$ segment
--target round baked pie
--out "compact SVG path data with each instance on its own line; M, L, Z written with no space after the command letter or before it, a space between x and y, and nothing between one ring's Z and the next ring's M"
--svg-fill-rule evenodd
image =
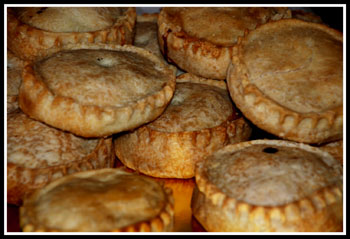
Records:
M113 167L115 156L111 137L98 139L85 139L66 132L61 131L35 120L31 119L19 110L7 114L7 203L20 205L23 199L37 189L56 179L75 172L101 168L108 168Z
M113 168L115 169L105 169L95 170L77 173L61 178L49 184L43 188L37 191L29 198L25 200L23 205L20 209L20 225L23 232L37 232L41 231L50 232L160 232L172 231L173 225L173 200L171 190L163 187L151 178Z
M126 44L132 44L134 35L134 29L136 18L136 9L132 7L118 8L120 7L9 7L7 10L7 47L22 59L33 60L46 54L46 50L49 49L53 52L60 51L62 47L68 44L87 43L110 43L123 45Z
M163 178L190 178L194 176L194 167L195 163L212 152L227 144L240 142L248 139L251 133L251 128L244 118L240 115L233 105L224 82L203 78L187 73L177 77L175 93L169 105L166 109L164 113L155 120L134 130L116 135L114 142L116 155L121 162L126 166L147 175Z
M24 69L22 82L19 95L19 106L26 114L33 118L44 122L54 127L71 132L77 135L85 137L104 137L119 132L135 128L156 118L162 113L172 98L175 87L175 69L169 67L157 57L148 51L131 45L122 46L109 44L77 44L66 46L63 51L47 55L40 60L28 65Z
M281 8L271 7L181 7L169 7L161 9L158 20L158 37L162 52L167 60L172 62L185 71L202 77L214 79L226 79L226 73L232 53L232 48L236 43L238 37L243 35L245 30L249 30L253 29L258 25L263 24L271 20L277 20L283 18L291 18L291 11L285 7Z
M194 216L207 231L234 232L331 232L343 230L343 180L342 165L329 154L318 149L305 144L281 140L253 140L223 147L196 165L196 184L192 198L192 211Z
M260 128L281 138L306 143L315 143L319 144L342 139L343 133L343 42L342 33L323 25L295 19L283 19L278 21L267 23L250 32L243 37L238 44L228 70L227 83L232 98L236 105L251 122Z
M22 60L16 56L9 50L7 50L7 74L6 78L7 92L7 113L9 113L18 109L18 100L19 88L22 81L22 72L24 67L28 62Z

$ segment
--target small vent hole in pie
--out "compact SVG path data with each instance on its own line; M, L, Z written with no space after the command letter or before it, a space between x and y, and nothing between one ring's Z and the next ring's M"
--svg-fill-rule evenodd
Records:
M272 154L278 152L278 149L271 147L266 147L268 148L264 148L263 151L263 152Z
M103 67L111 67L115 65L115 60L110 58L106 58L100 57L98 58L97 59L97 64Z

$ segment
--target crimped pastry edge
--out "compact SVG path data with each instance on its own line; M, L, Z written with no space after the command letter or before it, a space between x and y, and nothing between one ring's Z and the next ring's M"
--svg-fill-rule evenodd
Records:
M114 167L115 157L113 146L112 137L107 138L101 138L97 143L96 147L91 153L80 159L75 159L68 163L42 168L27 168L19 166L14 163L7 163L7 203L18 205L22 205L23 199L39 188L43 187L52 181L72 173L102 168L110 168ZM13 175L16 180L12 180L8 175ZM20 180L23 178L24 181ZM29 181L26 179L29 178Z
M165 11L162 8L158 17L158 38L161 51L165 58L169 61L174 63L184 70L199 76L212 79L225 80L226 78L226 71L232 55L232 47L221 47L204 40L189 36L180 26L170 22Z
M258 206L247 203L228 196L214 185L210 183L207 177L204 166L204 162L197 162L195 174L196 185L192 199L191 206L193 214L198 221L209 231L263 231L267 232L280 231L343 231L343 183L339 182L322 188L299 200L288 203L278 206ZM282 140L254 140L225 146L217 151L224 152L233 152L255 144L264 144L291 147L298 147L305 150L322 155L326 160L330 160L338 164L338 169L342 171L342 166L329 154L317 148L301 143ZM208 209L213 210L217 210L215 215L226 215L221 218L217 218L213 221ZM315 221L322 219L326 222L324 225L318 225ZM206 213L205 217L202 213Z
M194 166L196 161L201 160L196 157L196 153L191 153L201 151L203 157L214 150L230 143L235 143L248 140L251 135L252 130L248 122L241 116L237 117L235 109L232 114L223 122L219 125L214 127L195 131L169 132L164 132L153 129L146 124L130 132L117 136L114 140L114 147L116 155L121 162L127 167L153 177L166 178L192 178L194 175ZM184 73L176 78L177 83L189 82L196 84L204 84L220 88L226 90L226 84L222 81L203 78L189 73ZM152 147L151 142L157 139L157 142L162 142L163 153L168 161L163 169L155 168L145 166L140 166L140 164L144 165L147 160L151 164L158 162L163 162L166 160L159 155L158 151ZM186 159L177 156L171 147L167 147L167 145L182 145L184 155L186 155ZM155 157L148 159L144 158L143 151L152 152ZM181 166L181 170L175 168ZM130 155L131 151L135 156Z
M55 52L61 51L62 47L68 44L89 43L110 43L123 45L133 43L134 29L136 22L136 9L133 7L128 7L123 17L120 17L113 26L107 29L90 32L77 32L65 33L45 31L28 25L23 23L17 19L11 8L7 8L7 36L8 48L21 58L27 60L36 60L37 57L42 57L49 48Z
M128 105L121 107L101 107L93 105L86 105L80 104L69 97L63 97L59 95L55 96L42 81L34 76L33 64L30 64L25 67L22 75L23 79L20 89L19 96L19 105L23 112L33 118L44 122L54 127L71 132L82 137L105 137L125 130L129 130L137 127L158 117L164 110L172 98L175 88L175 69L169 67L153 54L147 50L129 45L119 46L121 45L101 44L78 44L65 46L63 50L90 49L98 49L128 51L137 53L153 61L165 71L169 74L169 79L160 91L139 100L132 105ZM48 50L43 58L55 53ZM56 116L58 117L46 117L47 115Z
M243 51L243 44L247 41L247 37L251 31L246 31L244 37L239 38L237 45L233 49L234 53L227 71L227 84L232 99L245 116L260 128L274 134L279 137L286 139L304 143L314 144L315 143L319 144L342 139L343 135L343 105L334 108L323 112L309 113L300 113L283 107L269 98L265 97L263 93L253 84L249 83L248 70L242 59ZM302 24L312 26L327 32L334 36L338 39L342 41L342 34L338 31L330 28L322 24L307 22L296 19L282 19L275 22L267 23L256 28L257 31L272 24L283 24L286 22L290 24Z
M162 186L164 190L165 197L166 203L164 207L159 214L155 217L149 220L140 222L120 228L111 229L109 232L170 232L173 230L174 222L174 200L173 196L172 189ZM58 232L60 231L52 228L47 228L42 225L37 225L31 220L27 210L23 205L20 209L20 225L23 232ZM35 200L40 194L39 190L27 200ZM65 178L61 179L55 181L51 186L57 185L64 180L66 180ZM100 169L103 170L117 170L124 171L129 174L129 173L122 169L112 168L114 169ZM93 174L93 171L88 172ZM80 172L83 173L88 173L86 172Z
M210 86L214 86L218 88L220 88L224 90L228 90L225 81L218 80L200 77L200 76L192 74L193 73L184 73L176 77L176 83L182 83L187 82L199 84L205 84Z
M194 165L196 161L201 160L191 151L202 151L203 156L229 143L237 143L248 139L251 133L251 129L246 121L241 117L235 120L229 119L220 125L215 127L196 131L174 132L163 132L154 130L147 126L143 126L132 132L118 136L114 141L115 152L118 159L127 167L153 177L166 178L190 178L194 176ZM167 148L161 153L166 155L167 162L164 168L153 168L147 165L155 164L157 161L160 163L165 161L163 157L157 156L159 153L157 149L153 149L151 143L156 137L157 141L162 141L162 148ZM186 159L175 156L172 148L166 146L174 144L181 144L183 149L182 153L186 154ZM148 152L153 152L155 156L151 159L144 159L142 153L145 149ZM139 150L139 154L134 157L129 155L129 150L133 150L136 155ZM137 145L146 145L141 147L137 147ZM130 148L129 144L136 147ZM180 170L175 167L182 167Z

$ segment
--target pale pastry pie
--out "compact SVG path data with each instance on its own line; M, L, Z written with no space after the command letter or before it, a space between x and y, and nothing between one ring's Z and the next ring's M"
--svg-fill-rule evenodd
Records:
M250 126L234 107L229 97L226 85L223 81L219 81L203 78L187 73L177 77L176 90L170 104L166 109L164 113L155 120L132 131L123 133L115 137L114 143L116 155L124 165L135 170L151 176L163 178L190 178L194 176L194 166L196 162L201 160L206 156L217 149L229 143L235 143L249 139L251 132Z
M126 172L122 169L102 169L76 173L59 179L49 184L43 188L37 191L29 198L25 200L23 205L20 209L20 226L24 232L131 232L161 232L172 231L173 225L173 199L171 190L163 187L153 179L133 173Z
M207 231L230 232L338 232L343 230L343 169L341 164L329 154L318 149L305 144L281 140L253 140L223 147L196 165L196 184L192 199L192 211L194 216Z
M245 30L249 30L253 29L258 25L274 20L291 17L291 11L287 8L278 8L272 7L268 8L260 7L253 7L249 8L243 7L170 7L161 9L158 19L158 37L162 52L165 58L174 63L180 68L185 71L202 77L214 79L226 79L226 73L232 54L232 47L236 44L238 37L243 35Z
M7 203L20 205L23 199L37 189L56 179L75 172L101 168L108 168L113 167L115 156L111 137L98 139L87 139L75 136L72 134L56 129L38 121L31 119L21 111L19 110L7 114Z
M164 110L172 98L175 87L175 69L169 67L153 54L144 49L129 45L122 46L109 44L76 44L67 46L64 50L56 53L50 54L24 68L23 79L20 89L19 100L19 105L22 110L31 117L44 122L59 129L65 130L84 137L105 137L121 131L133 129L158 117Z
M343 133L343 39L341 33L322 24L318 24L295 19L283 19L278 21L267 23L246 34L238 44L228 70L227 83L232 98L236 105L246 117L258 127L281 138L301 142L319 144L342 139Z
M135 8L129 7L122 8L114 7L11 7L7 9L7 47L22 59L33 60L46 54L46 50L49 49L54 52L60 51L62 47L68 44L87 43L108 43L124 45L125 44L132 44L134 35L134 29L136 18L136 12Z
M9 113L17 109L18 109L18 100L19 88L22 80L22 76L21 75L24 67L28 62L24 61L17 57L9 50L7 50L7 76L6 80L7 90L7 113Z

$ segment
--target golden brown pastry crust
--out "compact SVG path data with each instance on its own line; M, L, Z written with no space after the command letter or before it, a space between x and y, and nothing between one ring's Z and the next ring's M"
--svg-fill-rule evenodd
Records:
M31 117L63 130L85 137L98 137L107 136L122 131L131 129L154 119L160 115L172 98L175 87L175 70L169 67L147 50L129 45L124 46L101 44L76 44L67 46L62 52L51 54L47 51L47 57L24 68L23 81L20 88L19 101L20 108ZM59 60L66 55L67 61ZM80 58L74 58L74 54L78 54ZM59 66L63 69L54 69ZM105 52L109 57L104 57Z
M50 48L52 52L60 51L66 44L93 43L110 43L122 45L126 44L130 44L133 42L135 21L136 21L136 8L130 7L125 9L122 16L119 17L111 27L104 29L87 32L56 32L44 30L26 24L19 20L12 8L7 8L7 40L8 48L11 50L22 59L33 60L46 54L46 50Z
M184 98L181 104L182 93L178 97L176 92L170 104L162 115L154 121L148 124L142 126L133 131L122 134L117 136L114 141L116 155L123 164L128 167L151 176L163 178L190 178L194 176L194 164L207 155L226 144L239 142L249 139L251 132L251 128L244 118L235 111L229 98L226 99L219 94L227 95L225 82L206 79L186 73L177 78L177 88L182 83L187 83L204 85L199 94L194 89L188 99ZM206 105L198 105L198 112L203 114L184 116L183 114L179 115L175 113L185 112L190 105L186 104L193 96L202 97L205 91L210 92L211 101ZM220 110L227 115L222 119L215 121L216 117L209 118ZM219 108L224 104L228 104L231 109L225 110ZM204 89L209 86L214 87L209 90ZM221 98L225 99L223 103L219 103ZM192 118L188 122L184 117ZM197 103L198 98L192 100Z
M226 77L226 73L232 54L232 46L236 44L237 37L242 35L246 29L254 29L257 25L262 24L270 20L277 20L281 18L291 18L291 12L286 8L231 8L227 7L213 8L214 7L190 8L181 7L164 8L160 11L158 21L158 37L162 52L166 59L178 65L178 67L190 73L207 78L224 80Z
M343 42L341 33L324 25L293 19L282 19L282 20L265 24L247 34L239 43L228 70L227 82L232 99L245 116L260 128L279 137L295 141L307 143L320 143L335 140L342 138L343 124L343 91L342 48Z
M196 185L192 199L192 212L195 217L207 231L234 232L248 231L253 232L314 232L343 231L343 219L342 166L330 155L314 147L299 143L279 140L255 140L227 146L215 152L205 160L196 165ZM301 155L305 151L305 158L292 156ZM269 153L254 152L262 149ZM299 187L301 191L293 191L294 187ZM258 164L249 168L249 163ZM268 157L273 154L277 152L277 156ZM287 171L281 174L284 167ZM256 150L257 146L262 148Z
M23 205L20 209L20 223L21 227L24 232L37 232L42 231L51 232L64 231L131 232L153 232L172 231L173 227L173 205L174 203L171 189L162 187L161 185L151 178L132 173L127 172L121 169L102 169L76 173L56 180L40 190L36 191L31 197L26 199ZM88 208L90 204L95 204L95 207ZM62 207L65 203L67 208ZM138 208L135 212L135 206Z
M56 179L75 172L101 168L108 168L113 167L115 156L111 137L103 139L82 139L68 133L61 131L29 118L22 112L18 110L7 115L7 199L7 203L21 205L23 199L37 189Z

